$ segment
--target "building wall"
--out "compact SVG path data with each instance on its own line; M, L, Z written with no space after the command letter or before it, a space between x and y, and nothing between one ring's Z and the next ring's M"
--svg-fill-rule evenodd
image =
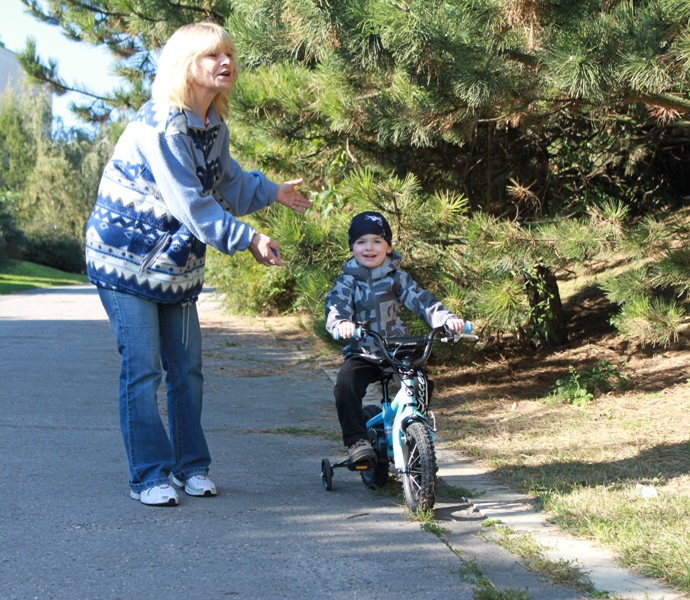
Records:
M14 53L0 45L0 95L4 91L7 86L12 83L23 77L23 72Z

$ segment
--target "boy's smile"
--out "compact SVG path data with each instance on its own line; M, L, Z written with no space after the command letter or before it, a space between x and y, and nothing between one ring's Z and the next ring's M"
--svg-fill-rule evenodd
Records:
M382 265L388 253L391 252L391 247L388 242L378 235L372 234L365 234L357 239L352 246L352 253L359 265L368 268L374 268Z

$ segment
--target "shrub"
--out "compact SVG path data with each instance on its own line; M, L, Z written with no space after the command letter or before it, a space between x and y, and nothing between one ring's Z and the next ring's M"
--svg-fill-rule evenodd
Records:
M19 228L15 215L17 206L19 199L19 195L13 192L6 191L0 193L0 263L8 259L19 259L21 256L21 249L25 240L23 234Z
M209 251L207 257L207 282L216 287L218 292L223 295L226 307L234 314L263 314L270 315L291 312L296 299L295 286L295 279L289 270L282 268L268 268L259 264L249 252L240 252L231 257L214 251Z
M577 372L573 366L569 366L569 373L567 377L557 380L546 399L547 403L563 403L577 405L587 405L594 401L595 394L607 392L611 390L623 390L632 387L632 379L628 377L623 377L613 365L602 359L596 366L586 369L581 373Z
M26 240L23 253L24 260L51 267L71 273L85 273L85 264L83 242L63 230L50 226L35 227L25 232Z
M594 395L588 391L585 384L581 380L581 374L577 372L573 366L569 366L569 375L565 378L556 380L554 387L547 397L547 403L559 403L572 404L577 406L590 404L594 399Z

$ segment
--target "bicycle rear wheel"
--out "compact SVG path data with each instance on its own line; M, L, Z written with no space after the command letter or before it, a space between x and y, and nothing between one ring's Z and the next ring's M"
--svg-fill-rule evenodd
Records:
M379 454L377 464L372 468L361 472L361 477L363 482L368 488L373 489L382 487L388 482L389 460L387 456L383 457ZM366 422L381 412L381 408L374 405L366 405L364 408L364 415Z
M405 500L409 508L415 513L418 509L427 510L433 508L435 501L435 488L437 467L433 441L429 430L423 423L413 422L406 428L403 446L403 455L407 469L407 473L403 475L403 485Z

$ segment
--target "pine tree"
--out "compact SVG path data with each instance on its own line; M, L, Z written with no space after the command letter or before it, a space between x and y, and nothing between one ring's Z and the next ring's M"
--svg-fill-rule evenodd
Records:
M328 2L321 0L78 0L24 1L35 16L58 26L72 39L107 45L116 59L116 71L129 85L84 103L77 110L95 120L106 118L112 108L135 110L149 93L156 52L175 27L202 18L226 24L239 46L245 72L237 91L233 120L246 135L237 136L238 146L267 169L307 169L321 176L341 178L349 169L364 166L402 177L413 173L427 191L450 189L466 193L472 207L499 214L515 211L521 219L587 205L593 198L631 192L638 203L648 202L647 190L686 184L683 177L666 167L658 149L683 145L686 122L681 117L690 111L687 78L690 62L687 0L594 3L588 0L479 0L475 1L379 0ZM67 90L54 61L42 62L31 43L22 55L22 63L35 78L51 81L56 92ZM533 202L520 203L510 193L511 185L529 189Z
M244 166L257 166L274 177L304 173L312 190L343 186L344 206L379 206L389 214L423 279L450 294L462 283L477 291L475 305L486 311L495 327L513 329L525 338L550 343L563 342L566 332L554 276L565 260L590 255L610 238L596 234L602 222L586 211L623 202L633 215L641 215L690 190L683 159L689 139L690 3L686 0L529 0L353 0L345 3L320 0L52 0L47 4L24 0L35 15L57 25L73 39L108 45L128 86L79 109L96 120L106 118L110 109L133 110L148 96L156 51L172 31L182 23L205 19L225 24L238 45L243 70L232 101L231 126L234 151ZM58 92L67 88L54 63L44 63L29 44L21 59L33 77L52 82ZM461 196L467 207L467 239L459 240L437 220ZM287 224L282 223L284 240L293 239ZM481 245L490 237L490 253Z

